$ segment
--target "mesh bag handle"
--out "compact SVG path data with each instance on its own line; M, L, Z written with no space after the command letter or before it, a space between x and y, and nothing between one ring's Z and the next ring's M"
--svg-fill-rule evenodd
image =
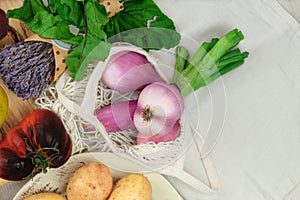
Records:
M219 189L220 188L218 176L210 154L205 155L207 156L202 157L201 154L201 150L206 147L205 146L204 141L202 137L198 132L199 131L195 131L194 138L195 143L198 149L199 155L200 153L202 163L205 170L206 175L207 179L209 185L207 185L183 169L184 165L185 158L183 157L173 165L172 165L160 170L160 173L174 177L178 179L187 184L193 188L197 190L205 193L210 194L216 193Z
M81 118L94 125L99 131L106 141L108 145L113 152L137 163L136 159L131 157L128 153L120 151L115 148L104 127L94 114L96 102L97 94L97 86L101 78L101 76L105 68L96 66L88 80L83 98L80 104L73 101L64 95L62 89L66 79L68 78L68 74L63 74L58 80L55 87L56 87L58 99L64 106L68 110ZM209 194L217 192L219 188L219 184L216 172L213 164L210 155L207 156L201 159L208 179L209 185L198 179L184 170L183 168L184 156L169 165L158 168L154 170L162 174L174 177L180 180L199 191ZM136 51L142 51L138 48L126 43L117 43L112 46L115 53L122 50L128 50L129 46L132 50L136 48ZM198 134L194 134L195 139L194 140L199 148L199 149L204 147L202 136L196 132ZM152 62L156 62L155 58L154 58L149 55L148 60L149 58ZM166 80L162 72L158 71L162 78ZM195 129L191 128L191 132L195 132ZM121 170L122 166L115 166ZM107 60L104 63L104 67ZM185 125L191 125L190 123Z

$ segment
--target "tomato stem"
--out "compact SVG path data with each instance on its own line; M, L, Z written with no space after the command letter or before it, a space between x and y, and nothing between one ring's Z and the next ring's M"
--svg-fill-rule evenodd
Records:
M35 151L32 149L28 143L28 142L27 138L24 138L24 140L26 144L26 148L28 151L27 157L31 158L34 167L31 173L26 177L23 179L31 178L40 172L46 173L48 168L51 166L51 160L58 156L60 153L59 149L52 147L42 147ZM50 155L52 156L47 156L46 151L54 151L56 152Z

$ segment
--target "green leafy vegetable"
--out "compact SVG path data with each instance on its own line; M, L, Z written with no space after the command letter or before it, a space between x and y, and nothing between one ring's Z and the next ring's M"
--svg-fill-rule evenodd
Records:
M105 30L107 30L108 37L110 42L121 41L127 42L141 47L145 49L152 49L171 48L175 46L179 43L180 39L180 34L175 31L175 26L172 20L167 17L152 0L123 0L124 4L124 10L115 15L109 23L105 25Z
M52 38L60 40L74 45L78 45L82 39L82 36L76 36L70 32L70 22L66 21L59 15L50 12L47 7L43 4L42 0L25 0L23 6L19 8L14 10L9 10L6 15L10 18L16 18L21 20L25 22L26 24L32 31L45 38Z
M88 66L89 62L93 60L104 60L109 54L110 49L110 45L109 43L104 41L100 41L95 37L91 35L88 35L69 55L66 60L66 63L70 72L71 72L71 77L75 80L81 80L84 76Z
M244 39L242 32L237 29L232 30L219 39L214 37L210 42L205 42L201 45L192 58L189 63L187 60L185 66L181 66L183 61L179 61L187 59L188 55L184 47L178 46L177 49L176 55L178 62L177 61L175 67L176 71L174 81L180 89L182 94L186 95L202 87L207 85L219 77L236 68L243 64L245 59L248 57L249 53L247 51L241 52L239 48L233 49L240 41ZM178 58L182 56L185 57Z
M57 0L55 1L52 0L48 1L48 7L53 15L58 15L64 20L76 26L76 27L80 27L83 26L83 20L82 15L83 17L83 11L80 4L78 3L79 2L74 0L70 1L58 1L61 3L57 3Z
M43 4L43 0L24 0L23 6L13 10L9 10L7 14L8 18L16 18L25 22L29 29L42 37L55 39L73 45L70 53L66 59L66 63L72 77L76 80L80 80L84 77L88 62L92 59L100 61L105 60L109 53L110 49L109 43L121 41L130 43L141 47L147 50L152 49L171 48L177 45L180 40L180 34L175 31L175 27L173 21L166 16L157 6L152 0L119 0L123 4L124 10L109 19L104 6L99 4L98 0L49 0L47 5ZM72 27L76 30L78 32L71 31Z
M83 10L84 24L83 29L85 37L77 47L72 51L70 53L66 60L66 63L70 72L71 72L71 77L77 80L81 80L84 76L89 63L92 59L95 60L103 60L109 55L110 45L106 41L107 37L105 32L103 30L103 25L108 22L108 18L101 13L105 12L104 8L98 2L88 1L83 5ZM96 47L99 51L93 51Z

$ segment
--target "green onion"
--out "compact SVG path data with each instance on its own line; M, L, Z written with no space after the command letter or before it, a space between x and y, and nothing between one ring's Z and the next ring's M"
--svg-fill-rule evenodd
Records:
M181 46L177 46L176 49L176 60L175 67L176 71L181 72L184 70L188 62L189 53L187 49Z
M181 72L186 68L188 61L189 54L188 50L184 47L180 46L177 46L176 49L176 58L175 67L174 76L174 80L177 80L180 75Z
M209 43L207 42L202 43L202 45L200 46L187 66L185 71L182 73L186 74L192 70L195 66L199 64L199 63L204 57L207 53L207 52L211 50L213 46L217 43L219 39L217 38L213 38Z
M241 53L238 55L231 57L230 57L226 59L219 60L216 64L218 69L222 69L225 66L231 63L237 62L243 60L248 57L249 53L248 52L244 52L242 53Z
M237 45L244 37L241 31L239 31L236 29L234 29L221 38L206 55L203 59L200 64L203 67L208 68L213 67L218 60L231 49Z
M238 55L241 53L240 49L236 48L237 49L234 49L228 52L223 56L218 60L221 61Z
M244 37L241 31L234 29L219 39L214 37L210 42L205 42L201 45L192 58L190 62L186 61L186 67L181 66L184 61L180 61L180 66L175 67L176 70L174 78L174 81L181 90L182 95L186 95L198 89L207 85L219 77L236 68L243 64L245 59L248 57L249 53L247 52L241 52L239 48L235 48ZM178 50L177 53L178 60L182 52Z

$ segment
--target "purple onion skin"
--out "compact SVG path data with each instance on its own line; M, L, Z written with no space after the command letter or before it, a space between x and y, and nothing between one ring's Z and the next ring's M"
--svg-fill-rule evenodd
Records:
M164 81L155 70L151 63L147 60L145 56L139 53L132 51L122 51L111 56L107 64L106 69L102 76L102 82L110 88L117 91L122 92L132 92L138 90L151 83L156 82L164 82Z
M98 120L102 123L105 128L107 132L114 132L131 129L135 128L133 121L133 117L137 104L137 100L131 100L129 101L125 101L121 102L113 103L107 106L96 111L96 115ZM85 131L91 131L95 130L94 126L92 125L87 125L84 127Z
M0 11L0 28L1 26L0 31L0 40L4 38L7 35L9 27L8 26L8 17L7 19L6 14L1 8Z
M180 93L179 89L173 84L164 83L158 82L150 84L143 89L139 95L138 102L136 110L134 114L134 123L136 128L140 133L146 137L153 137L156 135L163 135L169 133L170 129L171 131L176 122L180 119L183 112L184 106L183 98Z
M151 137L147 137L142 134L138 133L137 136L137 140L136 138L137 144L143 144L151 142L156 143L156 144L160 142L168 142L173 141L177 138L180 133L181 128L180 126L179 119L174 125L172 129L167 133L162 135L158 135Z

